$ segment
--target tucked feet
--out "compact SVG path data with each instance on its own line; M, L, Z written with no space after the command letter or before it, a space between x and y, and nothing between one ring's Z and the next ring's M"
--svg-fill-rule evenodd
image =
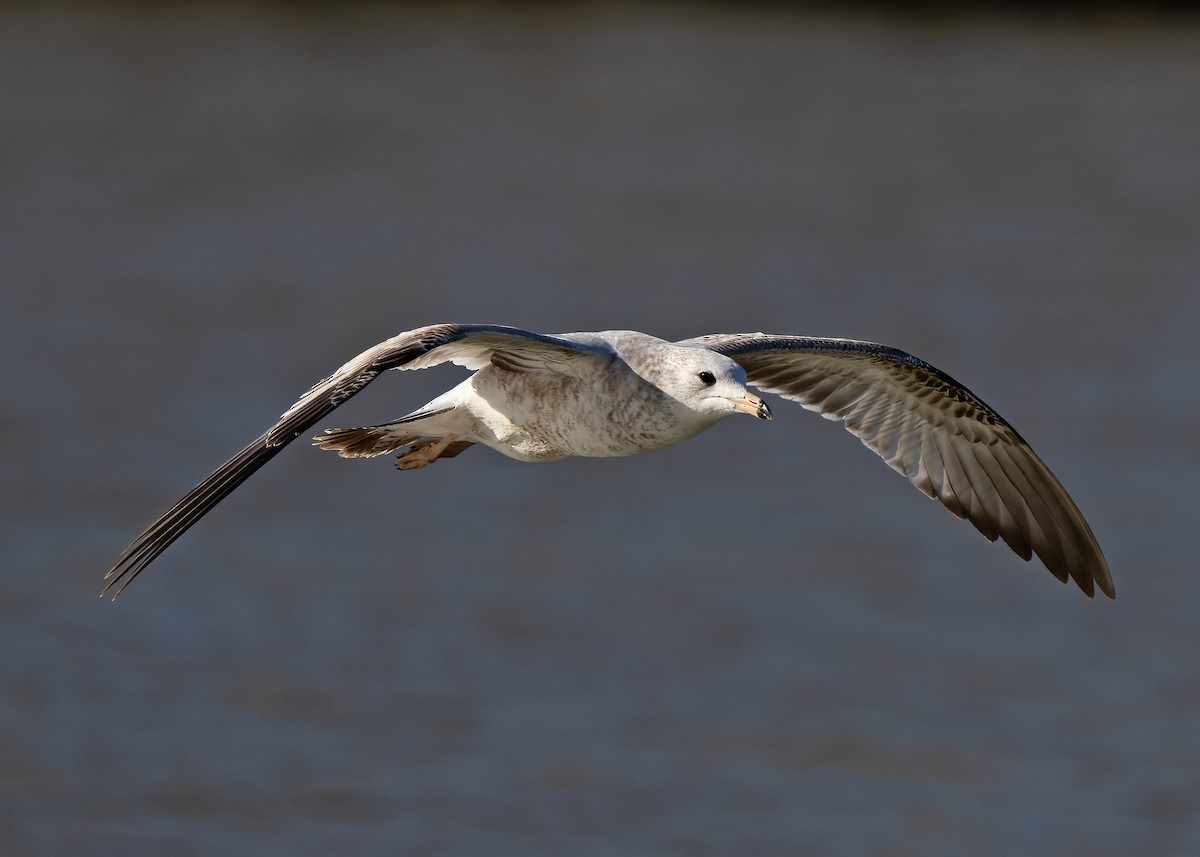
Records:
M472 444L469 442L457 441L455 435L449 434L439 439L435 438L418 440L411 443L405 451L396 458L395 466L401 470L409 470L421 468L431 463L440 457L451 458Z

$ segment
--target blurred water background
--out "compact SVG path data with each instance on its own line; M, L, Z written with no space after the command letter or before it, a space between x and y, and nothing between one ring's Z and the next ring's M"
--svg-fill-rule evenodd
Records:
M1194 375L1200 291L1200 27L1193 18L1128 15L887 14L705 5L424 5L19 4L0 5L0 355L3 361L0 630L0 853L16 855L633 854L998 855L1180 855L1200 852L1200 576L1195 572L1200 388ZM757 330L869 338L908 349L958 377L1008 417L1056 471L1090 519L1115 573L1118 601L1089 600L928 502L838 427L781 401L773 424L733 419L688 444L635 459L522 465L480 448L420 472L397 474L388 461L346 462L297 443L175 545L115 605L97 599L101 574L144 526L340 362L399 330L439 321L495 321L547 332L632 327L673 339L712 331ZM400 416L461 376L450 368L386 376L330 421L347 426Z

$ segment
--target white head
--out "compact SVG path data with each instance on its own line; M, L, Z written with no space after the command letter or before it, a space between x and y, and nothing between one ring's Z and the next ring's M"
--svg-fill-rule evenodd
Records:
M725 356L701 347L679 347L668 352L658 367L656 382L663 391L697 413L711 417L714 422L736 412L746 413L765 420L772 419L771 410L759 397L747 391L745 371L738 363Z

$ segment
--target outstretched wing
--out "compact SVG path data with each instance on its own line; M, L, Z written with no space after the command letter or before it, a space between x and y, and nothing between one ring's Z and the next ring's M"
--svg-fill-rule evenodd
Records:
M275 424L188 493L129 546L106 576L105 594L116 585L116 595L176 539L293 440L363 388L382 372L392 369L420 369L451 362L476 370L492 362L520 371L553 371L571 374L584 371L597 360L609 361L612 354L600 347L498 325L439 324L402 333L363 352L317 384L284 413Z
M704 335L681 344L701 345L731 358L744 367L749 383L763 391L778 394L843 425L921 491L943 503L954 514L969 521L991 541L1001 538L1024 560L1036 554L1059 580L1073 579L1089 597L1096 585L1111 598L1115 593L1109 569L1090 527L1062 485L1012 426L972 392L935 367L896 348L855 340L759 334Z

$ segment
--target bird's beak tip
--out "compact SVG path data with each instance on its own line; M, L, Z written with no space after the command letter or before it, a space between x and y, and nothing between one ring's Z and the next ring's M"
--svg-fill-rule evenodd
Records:
M772 420L773 416L769 407L760 397L747 393L744 398L732 399L735 410L749 414L759 419L766 420Z

